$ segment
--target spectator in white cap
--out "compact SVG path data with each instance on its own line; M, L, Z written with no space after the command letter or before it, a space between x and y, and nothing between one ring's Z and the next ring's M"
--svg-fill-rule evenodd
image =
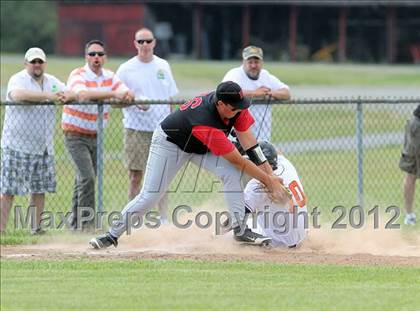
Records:
M282 82L276 77L263 68L263 51L260 47L254 46L248 46L242 51L243 62L241 66L229 70L224 77L222 81L233 81L237 83L241 86L244 95L253 99L290 99L290 93L289 86ZM251 105L250 111L255 120L255 124L252 126L252 130L257 139L263 141L271 141L271 135L272 113L271 105Z
M55 121L55 107L50 103L65 103L76 99L75 93L66 91L64 84L55 77L44 72L46 65L46 55L42 49L33 47L26 52L24 60L25 69L13 75L9 80L6 95L6 102L16 102L6 107L1 143L1 186L0 207L1 213L0 232L5 232L9 212L12 206L15 195L25 195L30 194L29 206L35 206L36 212L31 224L31 233L38 234L42 232L39 226L40 216L44 208L45 192L55 192L56 184L53 151L53 141ZM42 102L51 104L45 105L38 105ZM30 105L35 102L37 105Z

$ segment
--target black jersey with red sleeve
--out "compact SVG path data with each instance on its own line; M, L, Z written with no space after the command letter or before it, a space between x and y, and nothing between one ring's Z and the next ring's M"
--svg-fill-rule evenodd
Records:
M209 150L216 155L222 155L231 151L234 149L233 145L227 138L233 126L240 131L245 131L255 122L247 109L240 111L232 119L223 120L217 110L216 104L215 93L212 92L206 95L196 97L182 105L179 109L169 115L162 121L161 126L163 130L168 136L168 140L175 144L185 152L189 153L206 154Z

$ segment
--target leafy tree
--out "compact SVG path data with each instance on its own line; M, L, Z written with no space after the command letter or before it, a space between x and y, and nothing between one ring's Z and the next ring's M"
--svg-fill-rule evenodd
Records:
M55 39L58 27L57 6L56 2L52 1L5 1L1 0L1 51L14 52L23 52L27 49L34 46L40 47L48 53L54 52L55 43Z

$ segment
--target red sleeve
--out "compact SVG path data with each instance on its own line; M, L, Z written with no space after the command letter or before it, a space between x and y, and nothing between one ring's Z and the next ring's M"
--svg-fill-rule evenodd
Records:
M199 140L205 145L206 145L213 154L217 156L223 155L232 151L236 148L231 141L227 138L225 134L222 130L211 127L205 126L193 126L192 131L192 135Z
M236 120L234 126L234 128L238 131L243 132L249 129L251 126L255 121L248 109L246 109L241 111L239 116Z

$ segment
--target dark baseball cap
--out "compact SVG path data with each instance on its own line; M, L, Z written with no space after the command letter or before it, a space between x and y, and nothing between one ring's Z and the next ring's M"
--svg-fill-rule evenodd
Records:
M235 108L240 109L245 109L249 107L251 103L248 99L244 97L241 87L236 83L232 81L221 82L217 87L216 92L216 96L217 100L221 100L225 103L229 104Z

